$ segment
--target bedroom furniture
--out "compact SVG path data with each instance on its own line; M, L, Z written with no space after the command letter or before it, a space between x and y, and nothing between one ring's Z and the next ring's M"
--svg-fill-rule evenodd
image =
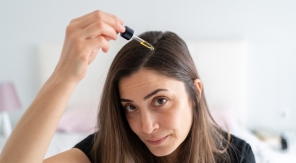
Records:
M10 111L15 110L20 108L21 106L18 96L13 83L11 82L2 82L4 83L0 83L0 124L3 135L7 138L10 134L12 130L11 124L9 116L7 112Z

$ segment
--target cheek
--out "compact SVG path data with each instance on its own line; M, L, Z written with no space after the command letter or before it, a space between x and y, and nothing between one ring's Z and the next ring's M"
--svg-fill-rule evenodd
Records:
M193 119L192 107L186 103L182 103L184 104L180 104L179 106L175 111L171 119L171 124L173 124L179 132L183 135L183 132L186 136L189 131L191 127Z
M166 111L158 111L160 112L155 111L153 117L155 118L154 120L158 123L160 130L167 130L165 129L173 130L179 133L187 133L188 130L190 130L192 123L193 116L192 109L186 102L182 102L184 103L178 103L169 107ZM138 135L141 135L142 131L141 122L141 118L138 116L128 117L130 116L126 115L127 120L130 127L133 132Z
M139 121L135 118L133 118L126 116L128 123L131 129L134 133L138 134L141 130L140 122L137 122Z
M178 110L174 109L175 108L170 108L170 110L166 112L161 114L158 119L159 119L160 126L163 128L172 129L176 127L179 121Z

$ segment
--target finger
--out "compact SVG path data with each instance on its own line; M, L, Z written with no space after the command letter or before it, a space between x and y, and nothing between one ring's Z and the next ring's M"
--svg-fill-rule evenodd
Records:
M114 40L117 38L117 32L112 27L107 24L101 22L97 22L90 25L81 31L84 33L82 34L84 38L88 39L90 38L94 38L100 35L102 35L106 37L110 38Z
M105 22L105 23L110 25L111 27L115 28L116 31L120 32L124 32L125 30L125 28L123 26L123 21L118 18L117 16L101 11L100 12L99 10L92 13L86 17L80 20L78 26L83 29L94 22L100 21Z
M107 36L104 36L107 41L113 40L109 37Z
M86 49L89 49L90 53L91 52L95 49L102 49L103 52L107 52L109 48L110 45L109 44L108 40L103 36L98 36L98 37L91 39L89 39L84 42Z
M89 13L85 15L79 17L72 20L71 19L71 23L75 23L81 21L83 19L87 18L88 17L95 12L96 11Z
M99 50L100 49L94 49L91 54L89 58L89 63L87 64L91 64L95 58Z
M110 47L109 41L108 41L104 38L103 40L107 42L104 42L104 46L102 46L102 51L105 53L107 53Z
M106 37L104 38L108 41L112 40L113 39L107 36L101 35L104 37ZM89 38L91 39L98 37L97 36L93 37Z

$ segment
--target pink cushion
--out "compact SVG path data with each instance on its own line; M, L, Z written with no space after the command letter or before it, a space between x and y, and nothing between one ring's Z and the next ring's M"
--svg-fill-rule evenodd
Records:
M215 108L210 110L212 116L215 121L220 127L226 131L231 131L235 130L239 128L239 121L237 117L231 109L219 108Z
M77 105L75 106L71 106L66 109L58 125L57 130L57 131L66 132L79 132L92 133L96 131L95 127L96 123L97 113L97 108L84 105Z

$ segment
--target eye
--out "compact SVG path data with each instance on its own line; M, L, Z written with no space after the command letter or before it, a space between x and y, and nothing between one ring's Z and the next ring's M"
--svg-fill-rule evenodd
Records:
M167 102L167 99L165 98L157 98L154 102L155 107L156 106L159 106Z
M137 108L135 106L131 105L128 105L124 107L128 112L132 112L136 110Z

